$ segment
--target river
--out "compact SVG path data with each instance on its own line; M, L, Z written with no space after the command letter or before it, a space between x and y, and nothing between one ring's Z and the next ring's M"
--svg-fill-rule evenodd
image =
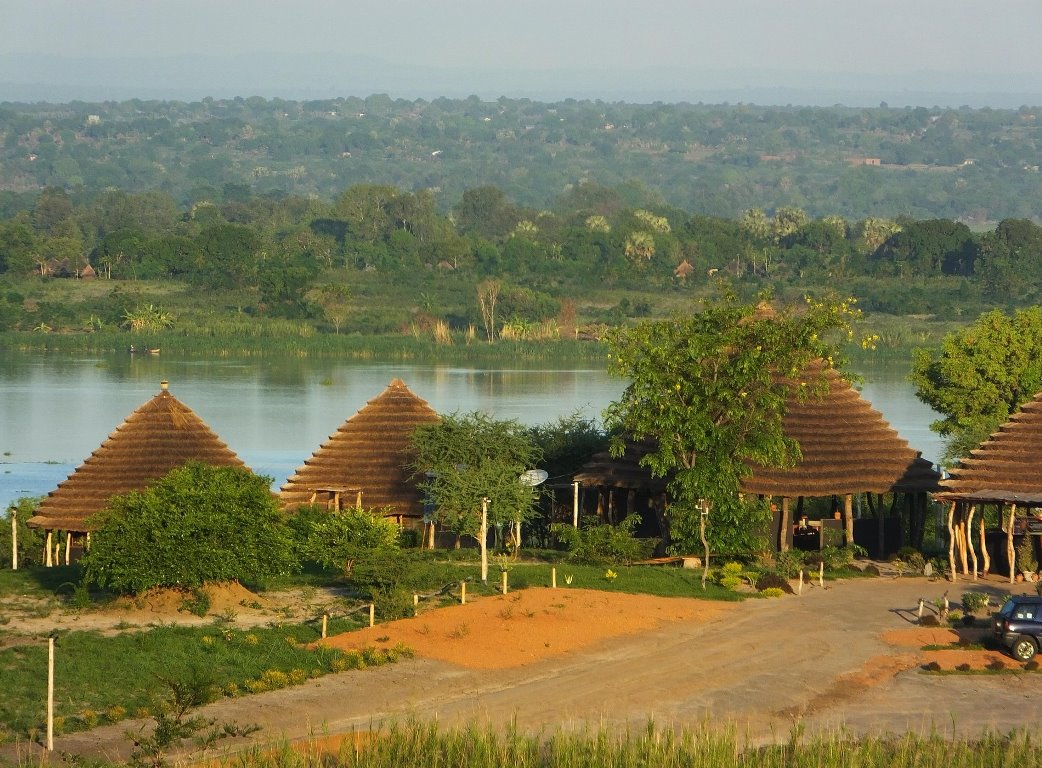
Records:
M481 411L534 426L577 412L599 421L602 410L623 391L624 382L609 377L603 368L570 368L560 362L475 368L393 362L363 362L300 358L280 359L260 358L201 360L159 356L46 354L0 351L0 506L1 510L21 496L42 496L57 486L133 411L158 392L161 379L170 381L170 392L199 415L255 472L271 476L276 489L333 431L397 377L440 413ZM941 441L928 427L937 416L917 399L907 379L908 361L874 356L852 366L864 378L862 394L906 440L926 457L936 462L944 449Z

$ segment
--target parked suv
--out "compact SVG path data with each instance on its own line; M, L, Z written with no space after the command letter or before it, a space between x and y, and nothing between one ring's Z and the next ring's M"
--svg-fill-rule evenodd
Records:
M1018 595L1010 597L995 616L993 630L997 641L1004 646L1014 658L1025 662L1031 660L1037 653L1042 642L1042 597Z

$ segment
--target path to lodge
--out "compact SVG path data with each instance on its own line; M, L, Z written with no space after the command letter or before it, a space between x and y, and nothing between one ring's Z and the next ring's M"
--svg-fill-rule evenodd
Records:
M965 590L986 590L997 600L1011 588L1027 590L997 577L975 582L882 577L826 582L826 588L805 587L802 597L753 600L661 623L636 633L591 639L591 644L555 655L552 651L519 667L479 669L422 656L383 667L328 676L297 687L217 702L202 711L222 722L257 723L264 729L252 739L266 742L363 731L390 720L435 718L445 726L472 723L505 727L513 721L524 730L551 732L557 728L642 727L652 718L659 727L696 725L707 720L720 728L732 722L753 741L787 739L794 722L803 722L808 734L842 728L852 734L916 731L968 738L985 731L1004 733L1015 727L1035 728L1042 713L1039 674L927 675L919 670L926 659L920 634L910 644L894 645L886 641L913 629L918 598L931 603L946 593L955 605ZM78 754L127 755L125 733L135 725L124 723L58 738L55 749ZM470 636L483 631L477 619L467 624ZM431 617L431 634L440 631Z

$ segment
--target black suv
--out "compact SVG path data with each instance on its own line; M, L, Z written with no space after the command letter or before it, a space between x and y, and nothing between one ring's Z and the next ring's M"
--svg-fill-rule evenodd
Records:
M1014 658L1025 662L1031 660L1037 653L1042 642L1042 597L1018 595L1010 597L995 616L993 629L997 641L1005 647Z

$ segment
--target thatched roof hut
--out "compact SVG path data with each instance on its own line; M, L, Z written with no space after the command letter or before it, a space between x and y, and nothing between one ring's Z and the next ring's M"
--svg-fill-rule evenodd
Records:
M968 543L973 534L973 517L979 505L994 504L999 507L1006 535L1005 565L1008 569L1010 581L1014 580L1015 568L1023 566L1020 555L1014 553L1014 535L1020 533L1035 534L1042 528L1042 521L1023 517L1017 520L1017 510L1042 508L1042 393L1038 393L956 466L941 483L941 489L936 498L950 503L948 514L948 527L952 542L949 552L951 571L956 574L956 549L965 574L970 572L967 554L972 560L972 573L976 578L978 565L975 550ZM982 513L979 522L983 567L986 573L991 565L985 541L984 517ZM1031 551L1037 550L1032 535L1025 541ZM1008 506L1008 519L1003 512Z
M948 501L967 501L981 503L1014 504L1023 507L1042 507L1042 393L1039 393L1010 417L1008 421L949 472L949 477L941 482L941 491L936 498Z
M410 459L410 439L417 426L438 421L440 417L423 399L412 393L402 380L395 378L384 391L351 417L287 480L280 493L282 503L289 509L312 503L326 503L337 507L353 505L358 501L367 508L391 508L399 518L420 519L423 513L423 500L407 468Z
M128 416L90 456L64 481L42 501L35 515L28 520L29 525L51 531L62 530L74 533L87 533L95 527L88 518L104 509L109 498L115 495L143 489L172 470L193 460L213 465L243 467L243 463L197 415L169 392L167 381L162 381L160 392Z
M935 491L940 476L934 471L927 471L919 455L853 387L832 368L821 369L821 363L810 366L809 376L825 375L826 388L822 396L811 395L802 400L790 398L783 421L784 433L799 443L802 458L796 466L789 468L755 467L742 486L746 492L765 496L794 497L842 496L864 492L885 493L900 485L906 491L913 483L917 491Z
M811 394L804 399L791 397L782 423L785 434L799 443L802 457L796 466L788 468L755 467L742 484L745 493L782 499L782 516L778 524L779 546L784 549L788 540L781 535L789 528L788 501L802 497L844 497L846 540L853 541L852 495L860 493L881 493L894 492L923 495L937 489L940 476L930 463L921 457L839 373L819 362L809 366L806 378L809 383L819 375L824 376L825 386L822 395ZM618 459L606 454L594 457L575 478L585 485L644 490L658 494L665 488L662 479L656 479L638 463L646 450L635 444L628 444L626 454Z

